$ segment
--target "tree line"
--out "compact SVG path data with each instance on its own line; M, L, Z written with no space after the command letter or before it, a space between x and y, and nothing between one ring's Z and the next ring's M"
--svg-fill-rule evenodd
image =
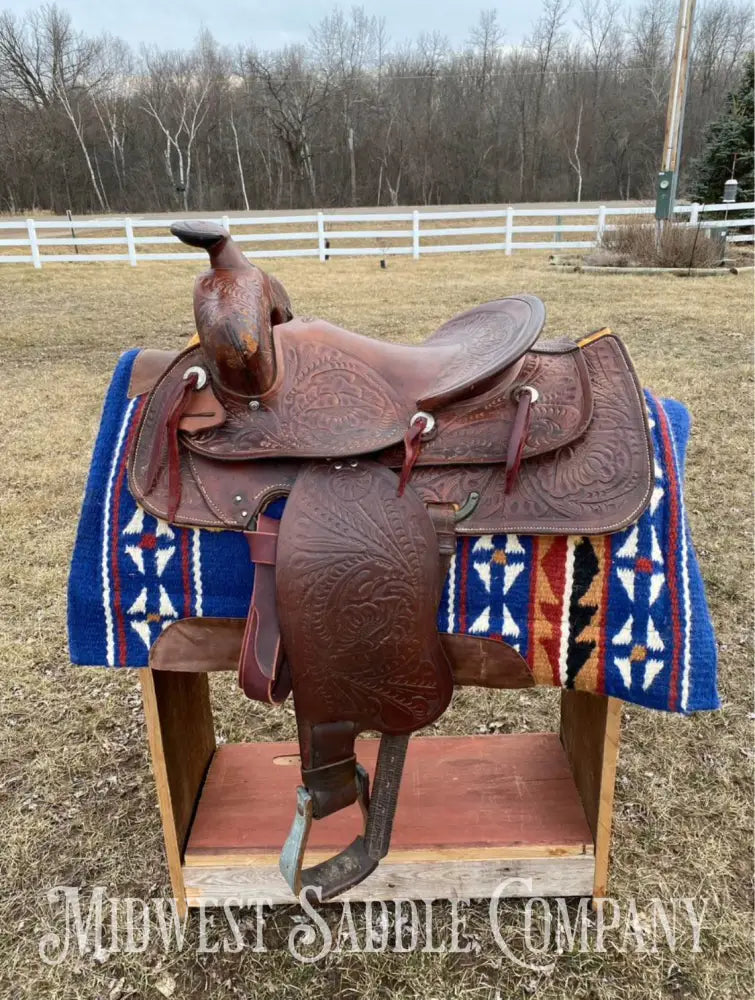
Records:
M228 49L203 30L190 52L144 46L138 53L114 36L91 37L77 30L63 7L47 4L19 18L6 11L0 17L0 211L15 213L47 209L59 212L289 209L306 207L652 198L661 153L676 20L674 0L647 0L630 8L616 0L545 0L525 40L511 43L495 10L482 11L463 46L452 47L439 33L426 33L409 43L391 44L383 20L360 9L336 10L312 27L307 44L262 53L249 42ZM705 0L697 6L682 157L687 165L702 152L706 127L716 118L752 47L750 5L732 0ZM681 193L692 183L682 172Z

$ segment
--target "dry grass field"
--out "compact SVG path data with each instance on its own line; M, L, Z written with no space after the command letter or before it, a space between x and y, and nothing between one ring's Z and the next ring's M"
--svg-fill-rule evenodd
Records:
M137 679L132 673L70 667L65 630L66 576L83 489L105 389L119 353L134 345L180 348L192 332L192 263L87 265L5 266L0 277L0 359L2 366L0 509L0 999L12 1000L208 998L218 1000L357 997L492 1000L531 996L548 1000L744 999L752 994L752 371L752 285L748 278L690 279L555 274L544 256L490 254L391 260L385 271L373 260L275 262L298 310L386 338L419 340L452 314L486 299L525 290L541 295L549 308L548 334L577 336L607 323L626 340L644 384L687 403L695 419L688 469L687 501L720 643L723 711L689 720L627 707L619 767L610 894L623 903L635 896L641 921L651 899L690 896L707 902L700 952L693 955L687 938L675 955L661 942L657 953L552 954L553 971L539 974L517 966L500 951L491 934L486 903L466 910L473 952L458 954L334 954L314 965L295 962L286 946L294 909L279 909L269 920L266 953L197 953L197 916L189 924L189 947L182 954L151 947L143 954L74 955L52 968L39 959L39 937L62 924L45 895L52 886L104 886L111 895L145 897L169 893ZM558 698L551 692L466 692L459 694L436 730L445 733L553 728ZM294 730L291 712L269 713L243 699L230 674L212 679L220 737L229 740L291 738ZM520 945L523 903L503 906L512 950ZM448 906L437 904L438 936L449 919Z

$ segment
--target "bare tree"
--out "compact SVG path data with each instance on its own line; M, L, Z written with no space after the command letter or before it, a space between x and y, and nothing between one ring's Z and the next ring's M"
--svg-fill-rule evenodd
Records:
M285 147L295 174L304 179L313 205L317 205L317 188L312 136L324 106L329 84L328 77L309 68L303 48L286 48L278 57L267 60L251 55L249 70L259 77L264 86L264 101L262 109L276 134Z
M379 66L380 42L384 35L384 21L368 16L363 7L353 7L348 18L339 8L321 21L312 31L312 41L317 60L325 77L329 80L331 97L335 97L340 105L343 119L343 130L349 166L350 198L352 206L358 204L356 153L356 136L361 124L359 112L370 104L372 99L371 87L366 75Z
M605 57L610 48L615 48L618 32L618 16L622 6L619 0L580 0L580 17L576 22L576 26L587 42L589 58L594 79L597 80L601 68L605 66Z
M498 63L499 52L504 36L504 31L498 22L498 15L495 9L481 11L478 22L472 30L470 35L470 39L473 51L478 57L477 86L481 100L485 100L491 84L491 76Z
M243 166L239 142L238 131L234 119L233 110L231 110L229 120L231 130L234 140L234 148L238 170L239 178L245 210L249 211L250 207L247 192Z
M573 147L569 148L567 152L569 164L577 176L577 187L576 198L577 202L581 202L582 198L583 175L580 157L580 143L583 109L583 103L580 102L575 131Z
M455 47L437 33L389 46L384 23L359 9L331 14L312 29L311 45L259 54L243 42L231 53L204 31L189 52L150 49L137 57L118 39L88 37L76 31L64 9L48 5L20 17L0 13L0 208L18 212L36 208L83 211L201 208L213 211L314 205L452 203L535 199L652 197L663 134L675 19L674 0L640 0L641 6L620 4L619 0L577 0L572 14L565 0L542 0L533 11L533 27L522 44L505 44L501 11L485 11L471 24L466 44ZM700 153L706 126L715 115L752 42L752 10L741 0L698 0L682 165Z
M105 47L102 40L89 38L73 30L70 16L53 3L28 14L21 22L7 12L0 16L0 89L12 100L49 111L58 104L74 131L99 208L104 212L108 207L107 197L87 145L85 116L93 95L107 77L108 70L104 56Z
M177 194L181 197L183 208L188 211L189 205L193 153L199 130L207 114L208 104L209 81L202 72L198 59L172 53L159 53L153 50L145 53L145 66L148 76L148 88L142 95L142 109L155 120L164 138L164 165L167 178Z
M542 13L529 42L533 50L536 69L535 88L533 106L533 128L531 132L532 144L530 159L532 193L536 195L543 154L543 104L546 94L552 62L559 48L563 43L563 26L569 4L568 0L544 0Z
M57 89L71 91L95 82L93 72L98 59L101 42L73 31L70 16L55 4L45 4L36 10L28 12L21 21L8 11L0 13L0 94L21 103L29 103L39 108L48 108L55 102Z

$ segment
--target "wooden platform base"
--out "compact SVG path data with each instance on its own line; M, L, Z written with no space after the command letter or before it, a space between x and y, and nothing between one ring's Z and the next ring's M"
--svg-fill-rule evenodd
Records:
M544 895L605 895L621 706L619 701L566 690L561 696L560 733L415 738L410 742L390 852L370 878L340 898L353 900L461 898ZM173 892L181 914L189 906L251 903L258 899L289 904L293 898L278 869L278 856L292 820L300 777L296 743L240 744L216 748L206 675L146 670L139 671ZM360 829L360 814L356 807L313 824L306 864L316 863L347 845ZM376 740L358 741L359 760L372 771L377 752Z
M341 897L353 900L489 897L502 881L513 876L526 882L512 885L506 895L590 895L595 865L592 835L562 746L556 733L520 735L414 739L410 742L390 852L370 878ZM294 898L278 870L278 857L293 817L296 787L300 781L296 743L226 745L216 751L208 773L184 854L183 877L189 906L206 899L218 900L267 898L273 903L289 903ZM347 845L361 830L359 809L355 806L313 824L306 864L318 863ZM377 754L378 740L360 740L356 746L360 761L372 772Z

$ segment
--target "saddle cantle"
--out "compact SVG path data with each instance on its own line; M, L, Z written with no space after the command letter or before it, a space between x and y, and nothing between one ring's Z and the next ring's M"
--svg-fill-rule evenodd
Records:
M246 261L224 230L208 224L182 223L172 229L185 242L208 249L212 268L197 279L194 303L200 344L174 356L145 352L133 365L134 393L146 395L129 459L129 487L147 512L181 526L245 531L256 576L239 662L239 682L249 697L281 702L292 687L303 767L295 818L280 866L293 890L318 884L325 900L366 878L387 850L408 735L439 717L450 700L454 677L436 631L435 614L458 533L607 534L635 522L649 504L653 484L652 450L643 398L627 350L608 330L580 341L536 342L546 318L542 302L527 294L496 300L458 315L418 346L379 342L319 320L294 319L283 286ZM310 822L356 801L363 807L366 831L349 848L312 870L302 868ZM364 729L382 732L381 752L370 799L367 776L355 759L355 739ZM280 522L265 513L272 500L288 498Z

